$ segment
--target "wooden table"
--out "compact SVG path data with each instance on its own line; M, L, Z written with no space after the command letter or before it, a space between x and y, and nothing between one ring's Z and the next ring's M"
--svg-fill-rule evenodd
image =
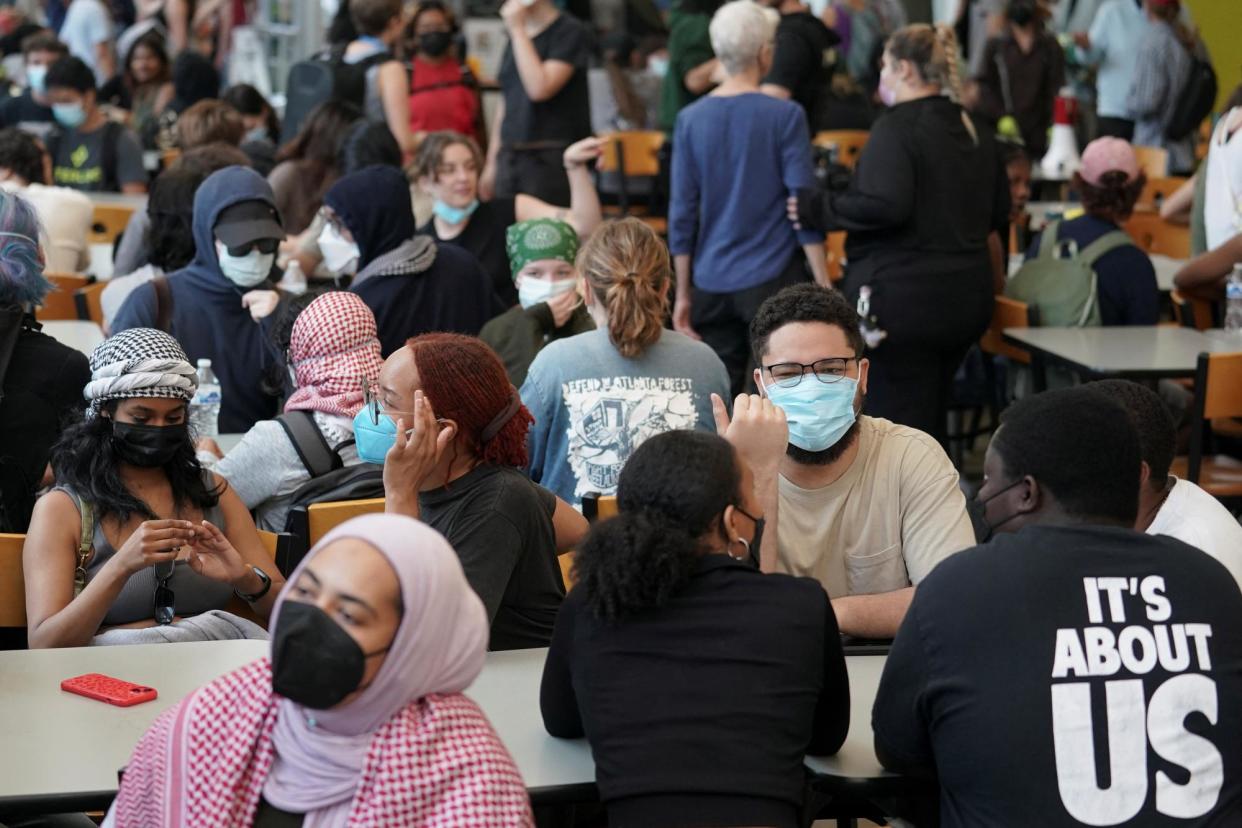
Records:
M1006 342L1040 355L1045 359L1094 376L1145 379L1193 377L1199 353L1242 352L1242 336L1235 336L1220 330L1198 331L1183 327L1163 326L1119 326L1084 328L1007 328L1002 335Z

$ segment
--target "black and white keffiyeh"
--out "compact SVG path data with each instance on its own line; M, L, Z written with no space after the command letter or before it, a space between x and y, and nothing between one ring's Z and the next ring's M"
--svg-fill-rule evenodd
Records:
M190 402L197 388L197 374L179 343L167 333L152 328L135 328L118 333L98 345L90 356L91 380L84 389L84 397L90 402L92 411L97 411L105 400L142 397L177 398Z

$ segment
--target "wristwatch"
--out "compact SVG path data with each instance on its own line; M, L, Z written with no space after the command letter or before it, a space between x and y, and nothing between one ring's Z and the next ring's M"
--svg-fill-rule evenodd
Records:
M250 568L260 579L262 583L262 587L257 593L249 594L243 593L235 589L234 592L237 596L248 603L253 603L259 601L267 594L271 587L272 581L270 577L260 568L252 565Z

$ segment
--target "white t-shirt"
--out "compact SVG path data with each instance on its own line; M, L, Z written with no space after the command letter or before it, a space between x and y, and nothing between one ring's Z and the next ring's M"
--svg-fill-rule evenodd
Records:
M87 236L93 219L93 204L85 194L72 189L35 183L23 188L12 182L3 182L3 188L24 198L34 207L44 231L42 242L47 261L46 271L62 273L81 273L91 263Z
M959 484L959 475L940 445L925 433L882 418L859 417L859 450L850 468L835 482L817 489L802 489L783 477L779 478L778 547L778 571L817 578L831 597L889 592L920 583L944 557L977 544Z
M1242 110L1235 108L1221 118L1211 138L1206 165L1206 180L1204 202L1204 223L1208 250L1217 248L1242 231L1242 128L1228 136L1227 129L1230 121L1237 117L1242 117Z
M65 43L72 55L79 58L90 67L95 74L97 86L103 86L110 78L103 76L97 64L96 53L97 44L112 41L112 22L108 10L100 0L72 0L67 11L59 35L60 40Z
M1217 499L1195 484L1189 481L1178 479L1147 531L1148 534L1158 534L1170 536L1202 550L1225 566L1242 588L1242 526Z

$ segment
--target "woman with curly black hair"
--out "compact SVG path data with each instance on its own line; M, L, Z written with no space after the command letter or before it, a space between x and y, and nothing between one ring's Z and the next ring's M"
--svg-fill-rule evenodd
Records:
M284 580L270 562L243 502L221 479L199 466L188 426L187 406L197 386L196 374L178 343L162 331L135 327L102 342L90 356L91 378L83 392L90 405L83 420L68 428L52 453L57 488L37 501L23 550L29 646L33 648L231 638L267 638L261 627L222 611L234 594L248 602L258 617L266 618Z
M844 741L849 721L848 683L835 616L823 589L814 580L759 572L752 562L762 534L763 516L754 495L751 470L724 438L703 432L671 431L648 439L633 453L619 477L619 516L596 526L575 560L576 583L559 612L545 667L540 702L546 729L556 737L589 739L596 765L598 787L612 826L796 826L802 801L804 754L834 754Z

